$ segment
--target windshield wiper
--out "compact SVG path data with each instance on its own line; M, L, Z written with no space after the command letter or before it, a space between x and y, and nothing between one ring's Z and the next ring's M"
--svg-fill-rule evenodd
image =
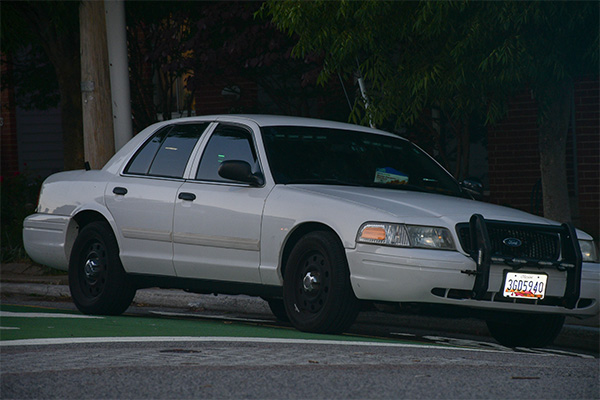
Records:
M370 183L365 186L372 187L383 188L397 190L402 190L418 192L450 196L455 197L459 197L464 198L462 192L456 193L452 192L448 190L443 190L429 189L413 185L407 184L397 185L393 185L382 183Z
M382 183L378 183L373 182L365 186L372 187L389 189L398 190L402 190L419 192L430 193L437 193L437 192L425 189L414 185L406 184L397 184L397 185Z

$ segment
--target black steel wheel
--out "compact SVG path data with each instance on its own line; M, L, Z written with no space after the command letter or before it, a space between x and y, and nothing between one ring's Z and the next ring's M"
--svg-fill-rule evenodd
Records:
M122 313L128 308L136 293L135 287L129 281L120 261L117 241L109 225L105 222L91 222L84 227L76 238L71 255L69 267L69 286L73 300L78 309L85 314L118 315Z
M559 334L565 321L565 317L561 315L531 314L508 313L499 318L486 320L487 327L493 338L503 345L509 347L526 347L541 348L552 344L555 339Z
M348 265L343 248L336 235L327 231L316 231L308 234L300 239L291 252L284 274L284 304L291 323L299 330L311 332L330 333L339 333L348 329L355 320L359 310L359 303L354 294L350 282Z

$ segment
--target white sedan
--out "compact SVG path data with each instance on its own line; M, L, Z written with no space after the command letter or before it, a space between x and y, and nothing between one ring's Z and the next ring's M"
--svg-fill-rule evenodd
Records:
M205 116L166 121L152 125L133 138L100 170L65 171L51 176L44 182L36 212L24 220L24 247L34 261L69 272L70 293L78 309L87 314L120 314L128 308L137 289L149 287L179 288L199 293L245 294L264 297L277 317L288 320L299 330L314 332L341 332L351 327L363 303L376 302L452 308L486 320L492 336L507 346L543 346L552 342L562 327L565 316L590 317L599 314L600 269L592 237L568 224L561 224L509 208L473 201L465 184L457 181L419 148L397 135L359 126L310 119L269 116Z

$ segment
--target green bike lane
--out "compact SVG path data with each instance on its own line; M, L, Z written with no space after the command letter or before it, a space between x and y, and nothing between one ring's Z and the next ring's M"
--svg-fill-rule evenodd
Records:
M544 350L510 349L492 343L464 340L453 340L441 337L436 340L420 338L406 339L399 337L383 337L348 333L337 335L317 334L302 332L288 326L277 325L269 321L235 318L161 312L154 314L126 314L119 316L91 316L82 314L77 311L37 306L4 304L0 303L0 347L17 346L89 343L120 343L179 342L249 342L301 344L331 344L407 348L448 349L471 352L523 352L544 353ZM596 358L593 356L567 351L547 349L545 353L566 355L587 358Z
M423 347L448 347L434 344L427 344L405 341L400 339L357 336L349 334L337 335L315 334L307 333L288 327L248 321L235 321L224 319L214 320L191 315L187 318L178 317L125 314L121 316L87 316L75 311L34 306L0 304L0 345L36 343L76 343L88 338L96 338L110 341L119 338L123 341L137 340L142 341L150 341L154 338L177 340L194 340L227 338L255 340L259 339L276 340L350 342ZM39 342L39 339L65 339L58 341Z

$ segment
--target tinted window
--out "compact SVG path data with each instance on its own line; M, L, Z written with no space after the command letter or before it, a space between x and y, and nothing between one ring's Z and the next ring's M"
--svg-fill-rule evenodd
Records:
M146 175L148 172L156 154L167 133L173 127L169 126L161 129L141 148L129 163L124 173Z
M394 189L425 191L458 196L462 195L458 183L431 158L409 142L400 138L348 130L286 126L262 128L262 134L271 170L276 182L284 184L299 183L333 184L383 187Z
M208 123L202 124L184 124L167 127L162 129L150 139L134 157L125 171L126 173L135 174L178 178L182 177L189 158L198 140L208 125Z
M224 125L220 125L215 131L208 143L203 155L195 178L199 180L216 181L228 181L218 175L218 170L221 163L227 160L239 160L248 162L252 168L253 173L258 172L258 163L255 149L253 143L251 133L244 129L237 127Z

